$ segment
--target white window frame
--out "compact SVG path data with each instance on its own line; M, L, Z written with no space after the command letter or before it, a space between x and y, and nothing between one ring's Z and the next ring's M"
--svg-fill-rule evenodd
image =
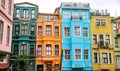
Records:
M107 22L106 19L101 19L101 26L106 27L107 26ZM105 23L105 25L102 24ZM103 22L103 20L104 20L104 21Z
M79 21L80 20L79 11L77 10L73 11L72 12L72 20L75 21Z
M88 27L83 27L83 36L84 38L88 38L89 36ZM87 36L84 36L85 31L86 33L87 31L86 35L87 33ZM84 30L84 28L87 28L87 30Z
M82 49L80 48L75 48L74 51L74 55L75 53L74 58L75 56L75 61L81 61L82 59ZM76 50L75 52L76 49L80 49L81 54L80 52L80 54L76 54ZM81 58L80 59L76 59L76 55L80 55Z
M43 55L42 52L43 48L42 50L43 47L42 44L39 44L37 45L37 56L42 56ZM41 46L41 50L38 50L39 46L38 48L39 45ZM39 52L41 52L41 54L38 53Z
M66 50L70 50L70 52L68 53L71 53L71 51L68 47L67 49L64 49L64 60L66 61L70 61L71 59L71 54L69 54L70 55L70 59L65 59L65 54L66 56L65 51Z
M90 61L90 57L89 53L90 55L90 50L87 48L85 48L84 51L84 59L88 61L89 59ZM88 50L88 59L85 59L85 50Z
M103 52L102 55L102 62L103 64L108 64L109 62L109 56L107 52ZM106 61L103 61L103 54L107 53L105 54L107 54L107 63L104 62ZM104 56L104 58L105 58L105 57Z
M98 42L97 34L93 34L92 37L92 43L95 44L93 39L94 39L93 35L96 35L96 43L97 41L96 45Z
M80 37L81 35L80 30L81 32L81 27L79 25L75 25L74 28L74 36L76 37ZM78 28L79 26L79 31L76 31L75 28L76 26ZM79 33L79 35L76 35L76 33Z
M88 18L88 11L82 11L82 18Z
M70 31L70 27L66 26L67 27L64 27L64 36L65 38L69 38L70 36ZM69 34L69 36L65 36L66 30L65 32L65 28L68 28L69 28L69 32L66 33Z
M56 36L60 36L60 26L58 26L56 25L54 28L55 29L55 28L56 27L58 27L58 35L56 35L56 29L55 31L54 29L54 35Z
M55 44L54 47L54 55L56 56L60 56L60 44ZM55 55L55 45L58 45L59 47L59 55Z
M70 11L68 10L64 10L63 17L66 18L70 18ZM67 15L67 16L66 17L66 15Z
M2 43L3 37L3 32L4 26L4 22L0 20L0 26L1 24L0 28L1 26L0 32L0 36L1 34L0 39L0 43Z
M94 60L94 64L99 64L100 62L100 53L98 52L93 52L97 54L97 63L95 63L95 59ZM95 56L93 57L95 58Z

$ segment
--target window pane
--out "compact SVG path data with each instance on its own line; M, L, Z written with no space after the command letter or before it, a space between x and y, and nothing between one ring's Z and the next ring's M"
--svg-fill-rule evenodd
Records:
M42 45L38 45L37 51L37 55L40 56L42 55Z

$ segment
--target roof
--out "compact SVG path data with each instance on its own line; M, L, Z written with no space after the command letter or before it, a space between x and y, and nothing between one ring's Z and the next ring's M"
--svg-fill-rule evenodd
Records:
M32 3L26 2L20 2L22 3L17 3L14 5L22 5L26 4L38 7L38 5Z

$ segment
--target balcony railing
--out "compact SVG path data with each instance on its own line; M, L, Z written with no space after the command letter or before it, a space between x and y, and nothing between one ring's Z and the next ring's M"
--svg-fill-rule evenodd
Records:
M109 47L109 43L106 41L99 41L98 44L98 48L101 49L107 49Z
M120 28L119 28L117 29L116 30L116 35L120 35Z

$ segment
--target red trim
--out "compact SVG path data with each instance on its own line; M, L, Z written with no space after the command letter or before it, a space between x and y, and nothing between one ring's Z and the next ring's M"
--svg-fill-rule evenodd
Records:
M8 68L8 64L6 63L0 63L0 69L4 69Z

